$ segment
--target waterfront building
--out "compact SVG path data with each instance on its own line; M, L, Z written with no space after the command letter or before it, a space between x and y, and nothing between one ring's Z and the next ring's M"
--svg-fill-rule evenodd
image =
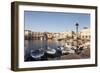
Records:
M80 36L82 40L85 40L90 41L90 29L86 27L85 27L81 30L80 31Z
M53 33L47 33L47 38L49 39L53 39Z
M25 39L32 39L32 31L28 30L25 30L24 33Z
M63 40L67 41L71 40L75 41L73 40L77 40L77 37L75 32L73 31L60 32L56 33L46 32L36 32L28 30L26 30L24 31L25 39L37 39L46 40L50 39ZM90 29L86 27L84 28L78 32L78 40L80 40L89 41L90 39Z

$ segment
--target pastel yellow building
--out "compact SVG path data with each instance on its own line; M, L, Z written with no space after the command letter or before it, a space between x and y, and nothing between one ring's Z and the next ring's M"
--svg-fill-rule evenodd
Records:
M90 40L90 29L85 27L86 28L84 28L80 31L80 35L81 39L88 40Z

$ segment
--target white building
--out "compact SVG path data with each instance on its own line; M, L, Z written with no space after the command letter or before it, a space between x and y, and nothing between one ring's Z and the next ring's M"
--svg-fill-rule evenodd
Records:
M26 36L32 35L32 31L29 30L25 30L24 33L25 37Z

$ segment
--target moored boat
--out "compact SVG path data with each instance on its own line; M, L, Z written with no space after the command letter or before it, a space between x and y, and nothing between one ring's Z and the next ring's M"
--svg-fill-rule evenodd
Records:
M41 59L42 56L44 56L44 52L40 49L36 49L38 50L31 50L30 53L31 51L30 56L35 59L37 59L35 60Z

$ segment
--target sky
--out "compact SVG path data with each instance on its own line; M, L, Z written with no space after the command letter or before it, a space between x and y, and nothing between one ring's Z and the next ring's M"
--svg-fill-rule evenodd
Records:
M67 13L61 12L50 12L36 11L24 11L24 20L25 30L29 30L37 32L62 32L71 31L75 31L76 29L76 28L75 24L78 23L79 25L79 30L80 30L84 27L86 27L90 28L90 14L78 13L69 13L65 12Z

